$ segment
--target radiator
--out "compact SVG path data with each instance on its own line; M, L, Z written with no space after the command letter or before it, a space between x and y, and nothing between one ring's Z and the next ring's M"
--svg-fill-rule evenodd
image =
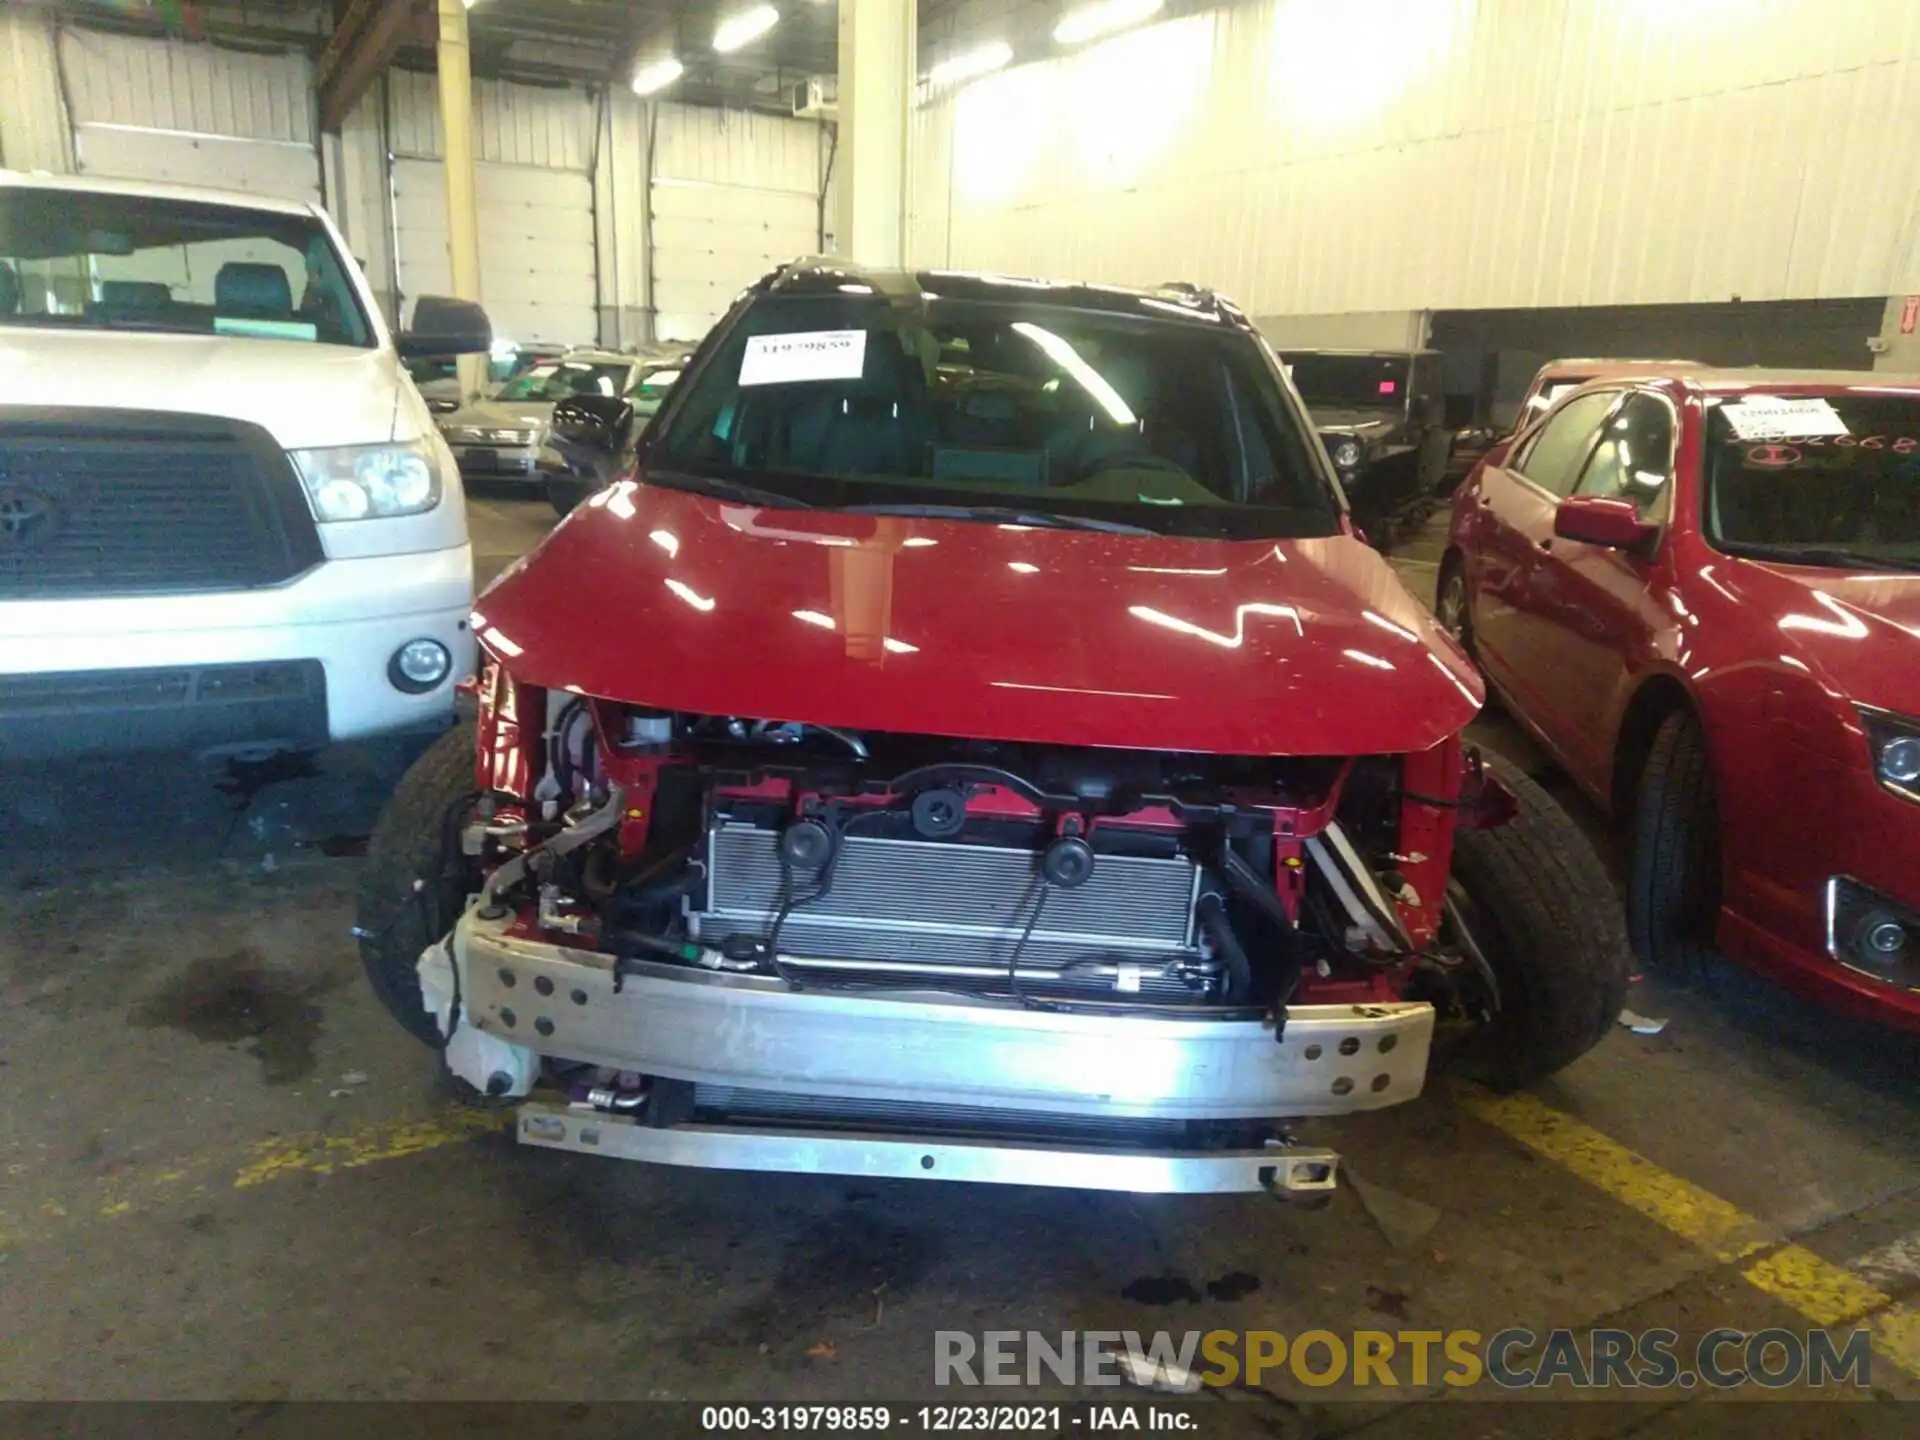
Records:
M827 893L815 896L812 879L802 876L793 883L794 904L780 929L780 955L836 962L861 979L908 978L898 967L911 966L969 981L967 988L1005 988L975 983L1002 978L1016 953L1021 980L1095 994L1132 993L1151 999L1195 998L1194 987L1168 969L1200 962L1193 919L1200 874L1191 859L1100 855L1086 884L1070 890L1048 889L1037 919L1039 855L1030 849L985 844L875 838L844 835ZM766 935L785 894L775 830L724 820L709 832L709 906L690 917L695 935L714 944L731 934Z

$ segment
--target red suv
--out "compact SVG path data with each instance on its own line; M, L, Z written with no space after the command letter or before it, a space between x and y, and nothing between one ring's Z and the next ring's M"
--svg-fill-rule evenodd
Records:
M640 436L610 398L586 431L632 451L536 551L480 598L471 622L485 655L476 726L449 736L408 774L371 843L358 925L374 989L471 1091L517 1099L523 1142L674 1164L1184 1192L1251 1190L1322 1200L1337 1158L1294 1141L1288 1120L1393 1105L1417 1095L1436 1053L1497 1084L1522 1083L1569 1063L1608 1031L1627 982L1625 931L1597 856L1538 786L1461 745L1483 693L1469 661L1354 532L1322 450L1265 344L1237 308L1193 288L1138 292L952 274L867 272L819 261L785 268L748 292L709 337Z
M1712 948L1867 1016L1920 1027L1920 382L1860 373L1695 372L1684 376L1598 379L1565 396L1503 456L1492 457L1457 495L1440 584L1441 621L1473 652L1505 704L1595 799L1632 822L1629 928L1645 961L1697 963Z

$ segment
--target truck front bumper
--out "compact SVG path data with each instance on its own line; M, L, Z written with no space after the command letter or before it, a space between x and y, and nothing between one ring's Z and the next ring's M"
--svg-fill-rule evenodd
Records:
M489 1039L540 1054L693 1085L697 1097L744 1100L765 1114L785 1104L830 1119L836 1129L681 1126L661 1129L586 1110L530 1108L521 1118L523 1141L680 1164L1170 1191L1259 1190L1289 1187L1293 1150L1187 1151L1166 1142L1181 1121L1278 1121L1385 1107L1413 1099L1424 1082L1435 1014L1427 1003L1292 1007L1279 1040L1271 1022L1150 1014L1140 1010L1042 1009L955 995L793 990L776 978L643 963L615 972L612 957L515 934L511 917L487 921L475 907L460 920L451 945L466 1022ZM1334 1156L1316 1151L1297 1179L1305 1186L1320 1165L1330 1186ZM915 1138L964 1132L991 1134L990 1140Z

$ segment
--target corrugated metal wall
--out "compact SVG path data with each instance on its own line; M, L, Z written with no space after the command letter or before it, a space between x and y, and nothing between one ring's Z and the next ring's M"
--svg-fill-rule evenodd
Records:
M285 198L318 201L322 193L309 60L298 52L258 54L181 41L149 39L66 26L58 34L58 60L70 108L76 166L81 173L225 188Z
M697 339L717 320L740 290L779 263L819 249L824 158L821 127L815 122L662 103L656 107L650 217L653 295L657 338Z
M595 111L592 96L582 88L540 87L481 78L473 81L473 124L476 161L585 172L591 167ZM438 83L432 74L395 69L389 73L390 113L389 143L395 155L424 159L441 158Z
M1913 138L1920 133L1920 4L1899 0L1262 0L1163 23L1064 58L988 76L922 115L913 230L923 261L1139 282L1185 277L1224 287L1257 313L1663 302L1889 294L1916 259Z
M314 143L315 121L309 61L299 53L254 54L189 43L167 42L68 27L61 32L61 54L74 121L308 144Z
M70 127L60 92L53 28L40 16L17 12L0 13L0 98L0 165L15 169L68 173L74 168Z

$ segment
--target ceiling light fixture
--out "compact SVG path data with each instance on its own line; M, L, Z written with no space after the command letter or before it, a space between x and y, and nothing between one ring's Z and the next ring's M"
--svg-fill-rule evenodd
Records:
M738 50L769 32L781 19L778 11L772 4L761 4L740 12L721 22L714 32L713 47L716 52L729 53Z
M929 83L936 87L956 85L996 71L1008 65L1013 59L1012 47L1005 41L994 41L954 56L935 64L928 73Z
M636 69L631 79L631 89L638 95L647 95L657 92L679 79L684 71L684 66L677 58L669 56L645 64Z
M1076 45L1143 22L1163 9L1164 0L1100 0L1100 3L1087 5L1066 14L1054 29L1053 38L1060 45Z

